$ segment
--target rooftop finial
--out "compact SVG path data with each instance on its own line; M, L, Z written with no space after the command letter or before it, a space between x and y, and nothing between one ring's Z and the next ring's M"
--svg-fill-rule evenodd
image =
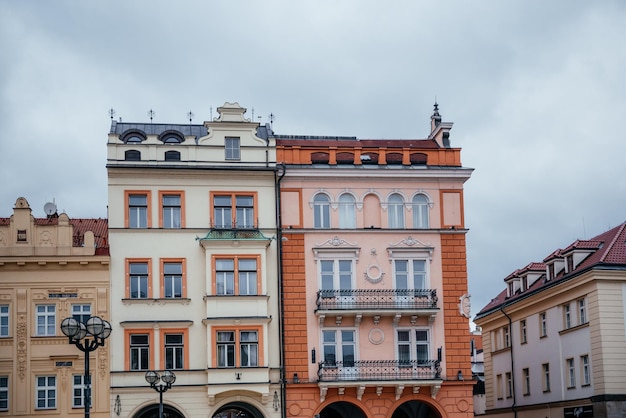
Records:
M109 112L109 115L112 121L114 118L116 113L114 109L112 108L110 108L108 112Z
M150 119L150 123L154 122L153 121L153 119L155 115L155 111L152 109L150 109L147 113Z
M434 107L434 111L433 116L440 116L439 112L438 105L437 101L435 99Z

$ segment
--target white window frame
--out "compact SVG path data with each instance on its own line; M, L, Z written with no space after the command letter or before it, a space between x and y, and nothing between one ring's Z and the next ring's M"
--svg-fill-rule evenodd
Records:
M430 228L430 221L429 217L430 203L428 196L423 193L419 193L414 195L412 199L412 212L413 228L418 229L426 229Z
M428 328L397 328L395 335L396 340L395 342L397 359L401 362L407 359L401 359L400 348L402 346L409 346L409 361L415 361L419 363L425 363L433 359L431 344L431 330ZM425 347L426 358L419 358L420 356L418 347ZM408 334L408 340L401 340L400 335L400 334ZM425 333L426 339L418 339L418 333Z
M542 364L542 387L544 394L545 392L549 392L551 391L550 378L550 365L549 363L546 363Z
M356 199L352 194L348 193L344 193L339 196L338 202L339 216L339 228L346 229L356 229Z
M36 336L56 336L56 304L37 304L36 307L36 323L35 327L36 331Z
M392 193L389 197L387 202L388 220L388 228L395 229L405 229L405 211L404 209L405 203L404 199L402 195L398 193Z
M259 336L257 330L239 330L239 346L240 356L239 358L241 363L239 367L257 367L259 363ZM255 336L255 338L244 341L243 337L244 333ZM247 362L244 362L244 357L247 357ZM244 353L247 349L248 353Z
M527 343L527 324L526 319L522 319L521 321L520 319L520 342L523 344Z
M324 328L321 333L322 359L327 367L333 367L341 362L343 368L354 366L350 364L350 360L346 360L346 356L350 356L350 350L352 350L353 357L352 362L356 362L358 359L357 330L353 328ZM326 356L332 347L334 358L335 358L334 362L326 360ZM326 338L326 337L331 335L335 336L332 341ZM351 341L343 337L352 335L352 341Z
M163 263L163 298L176 299L182 298L183 292L183 263L179 261L167 261ZM168 266L174 266L179 267L179 270L168 270Z
M406 257L402 257L398 253L398 257L394 257L392 261L393 275L393 287L397 290L424 290L430 288L429 260L426 254L414 254L412 257L410 253L406 253ZM400 274L406 274L407 287L400 289L398 282L398 278ZM407 272L398 270L398 262L406 262ZM423 275L423 287L418 287L415 282L419 275ZM415 262L423 262L424 271L416 270L415 266Z
M541 338L546 337L547 337L547 313L542 311L539 315L539 326L540 336Z
M591 384L591 377L590 366L589 355L585 354L580 356L581 372L581 385L583 386L587 386Z
M241 159L241 144L240 137L225 137L225 159L232 161L237 161Z
M505 373L506 393L506 398L511 398L513 395L513 389L512 374L511 372L507 372Z
M331 210L330 206L331 200L329 196L325 193L317 193L313 198L313 202L314 228L319 229L331 229Z
M577 300L578 313L578 316L579 326L588 322L587 317L586 301L585 298L582 298Z
M529 368L523 368L522 370L523 386L524 384L523 391L523 395L526 396L530 395L530 375Z
M72 317L80 322L85 323L91 316L91 304L71 304L72 313Z
M217 362L217 367L222 368L232 368L236 367L236 344L237 346L236 338L236 334L237 330L221 330L216 332ZM232 334L232 340L220 340L220 335ZM230 361L232 355L232 362Z
M165 369L172 370L177 370L184 369L185 360L184 355L185 336L181 333L164 333L164 339ZM172 340L168 341L168 337L180 337L180 342Z
M35 376L35 384L36 388L35 393L35 410L52 409L56 409L57 405L57 399L56 376L51 375Z
M355 283L355 260L342 258L338 258L336 259L321 259L317 260L318 270L319 288L322 290L350 290L354 289ZM329 278L332 282L330 286L324 284L327 283ZM345 282L349 282L347 287ZM329 265L331 268L329 271L328 267Z
M173 229L177 229L181 228L182 197L180 193L164 193L162 196L162 216L163 228Z
M149 297L149 287L150 273L150 264L145 261L129 261L129 297L132 299L145 299ZM133 272L132 269L134 265L141 266L145 266L145 271L137 272ZM141 294L142 290L145 290L145 296Z
M503 332L504 348L509 348L511 345L510 330L509 326L504 326L503 328Z
M150 334L142 333L138 333L134 334L130 334L129 341L130 339L130 348L129 346L130 353L129 357L130 361L130 370L148 370L150 367L150 348L151 338ZM145 343L141 343L137 342L133 343L133 337L145 337L147 342ZM144 365L142 361L144 354L147 354L145 363ZM136 367L133 367L133 359L136 359Z
M503 398L503 375L501 374L497 374L496 377L496 399L498 400L502 400Z
M129 193L128 198L129 228L147 228L148 224L148 209L149 205L148 199L148 195L144 193ZM139 197L146 200L141 202L133 199Z
M74 374L72 382L73 382L72 391L72 408L80 408L84 407L85 390L89 387L89 391L91 384L87 385L85 384L84 379L85 378L84 374ZM90 374L89 379L90 383L92 377ZM91 395L90 397L90 403L91 401Z
M566 388L570 389L576 387L576 372L575 367L574 358L567 358L566 361Z
M568 303L564 305L563 306L563 311L564 329L568 329L572 327L571 314L571 305L572 304Z
M0 307L0 338L5 338L10 336L10 308L8 304L2 304Z

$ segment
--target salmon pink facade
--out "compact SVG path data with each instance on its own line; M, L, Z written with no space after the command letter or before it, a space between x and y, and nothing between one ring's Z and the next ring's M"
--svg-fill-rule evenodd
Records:
M442 122L435 106L429 138L417 140L361 140L351 137L276 136L278 164L284 164L280 189L283 299L284 369L286 389L286 416L291 417L466 417L473 416L469 328L469 296L467 288L463 186L473 171L460 165L460 149L450 147L450 123Z

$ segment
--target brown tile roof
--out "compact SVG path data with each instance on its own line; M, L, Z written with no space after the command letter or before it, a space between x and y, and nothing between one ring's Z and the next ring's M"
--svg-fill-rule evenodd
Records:
M529 294L540 291L558 282L567 280L580 274L589 269L600 267L616 267L626 269L626 222L588 240L576 240L564 249L558 249L554 251L543 260L545 262L562 256L568 252L576 249L593 250L572 272L565 273L561 271L552 281L546 281L545 277L538 280L524 292L517 293L511 297L507 297L507 289L502 291L480 310L476 317L482 317L499 308L505 303L510 303ZM506 280L519 275L526 271L545 271L545 264L532 262L522 269L516 270L503 280Z

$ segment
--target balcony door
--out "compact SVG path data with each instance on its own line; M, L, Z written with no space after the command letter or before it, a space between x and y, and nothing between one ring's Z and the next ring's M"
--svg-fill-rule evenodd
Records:
M340 309L346 309L353 308L356 302L355 297L352 291L354 285L353 260L320 260L319 265L320 270L321 288L326 295L333 294L336 299Z
M353 380L357 378L356 357L356 349L355 330L349 330L337 329L335 330L326 330L322 331L324 361L323 366L327 368L332 368L336 369L336 380Z
M394 283L397 294L396 305L399 307L409 308L414 306L415 298L420 296L420 291L426 290L426 260L420 259L396 259L394 262Z

